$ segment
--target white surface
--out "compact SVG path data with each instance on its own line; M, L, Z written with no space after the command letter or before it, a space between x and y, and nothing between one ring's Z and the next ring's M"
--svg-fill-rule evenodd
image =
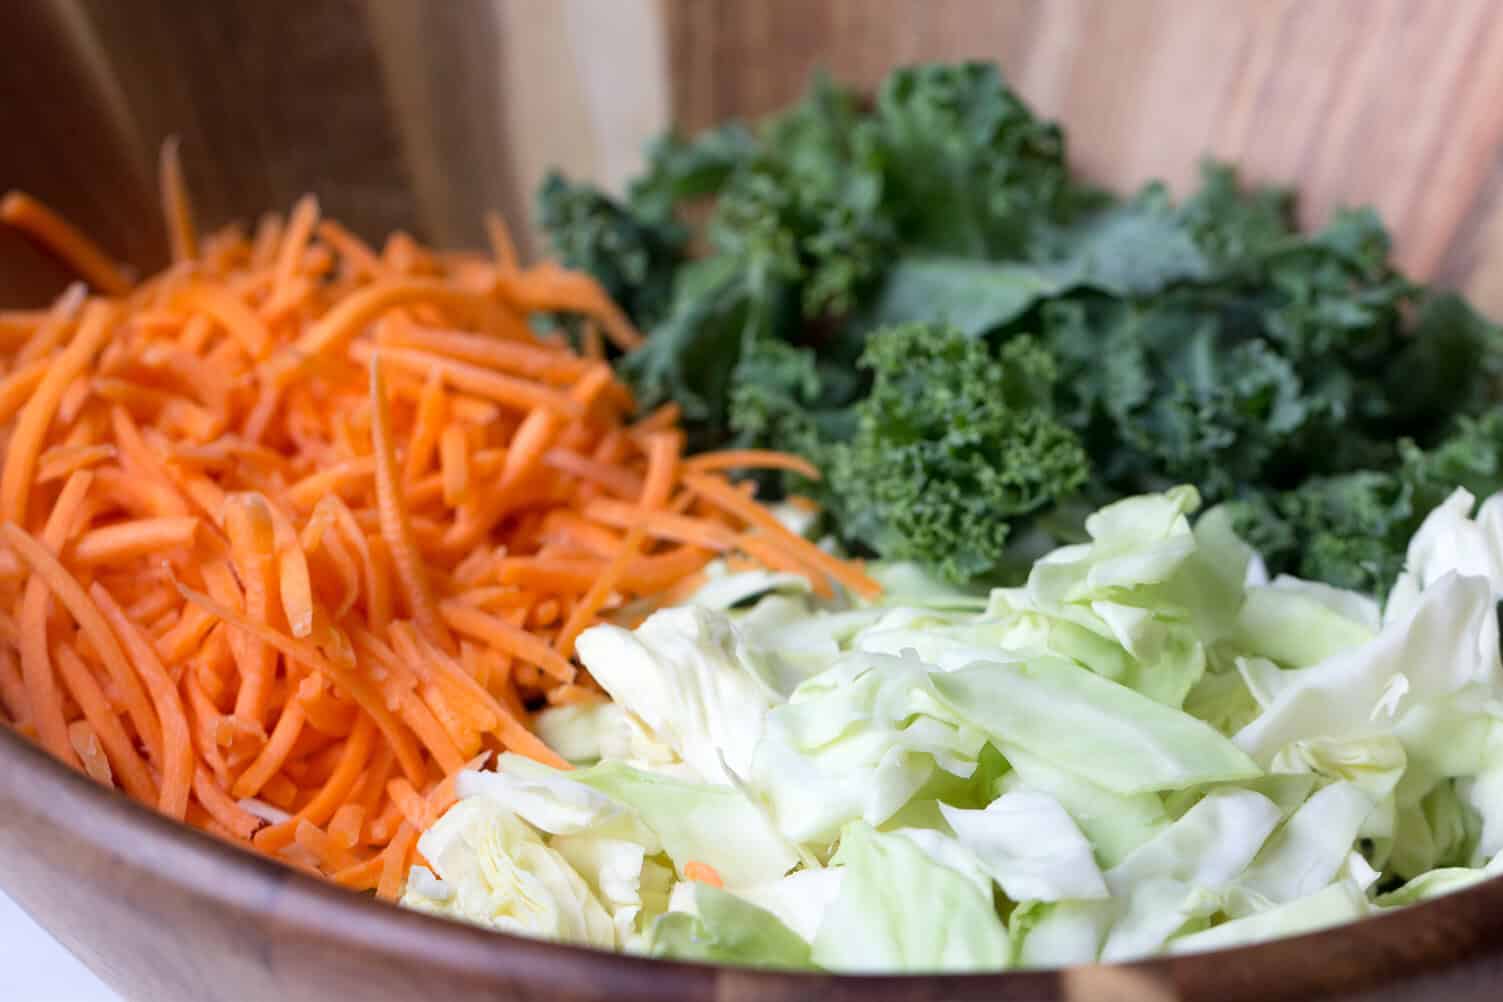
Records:
M0 973L0 998L8 1002L118 1002L119 998L6 896L0 892Z

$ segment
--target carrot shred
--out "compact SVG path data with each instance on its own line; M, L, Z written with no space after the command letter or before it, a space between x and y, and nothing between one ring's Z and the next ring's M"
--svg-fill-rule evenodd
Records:
M72 341L55 364L48 367L32 396L21 412L7 444L3 470L0 474L0 518L21 525L25 524L29 495L43 441L67 387L84 369L102 346L110 330L115 311L106 305L96 305L87 310Z
M27 690L29 709L41 743L59 759L76 767L80 764L69 739L48 645L47 624L50 596L46 580L35 576L26 583L21 602L19 620L19 650L23 680ZM72 530L72 526L89 486L91 474L83 472L70 477L47 520L40 545L48 556L62 549Z
M20 349L16 356L16 365L34 362L50 355L66 336L79 310L87 298L87 288L82 282L75 282L57 299Z
M394 901L400 896L403 883L409 868L410 858L416 842L418 831L405 821L400 827L383 853L379 881L376 888L377 896L383 900Z
M198 242L189 199L184 182L180 154L180 140L175 135L163 142L159 160L159 185L173 262L189 261L198 257Z
M683 875L686 880L705 884L717 888L724 888L724 882L717 870L708 864L698 861L687 861L683 868Z
M392 552L399 579L405 591L410 613L421 631L442 646L453 643L447 629L436 614L424 567L414 537L396 467L396 460L390 430L390 420L381 369L380 355L371 356L369 372L372 413L372 439L376 465L376 482L382 533Z
M842 561L789 530L771 513L722 479L702 474L688 474L683 478L686 486L710 503L756 527L782 543L803 562L840 583L856 594L869 598L880 594L881 586L853 563Z
M155 804L159 797L158 787L93 674L70 645L62 644L55 649L56 664L67 688L97 736L112 767L112 773L119 778L124 789L134 798Z
M187 515L125 521L91 531L79 538L72 548L72 559L84 564L114 564L150 554L192 545L197 535L200 523L198 517Z
M115 602L107 590L95 582L89 594L122 645L126 654L151 696L162 730L163 755L161 760L162 782L158 805L163 814L180 819L185 818L195 765L192 742L181 698L151 643Z
M810 480L820 480L820 472L812 463L797 455L769 450L744 449L740 450L729 450L700 454L686 461L685 468L696 473L705 473L737 468L770 469L792 472Z
M131 290L132 284L123 271L100 247L51 209L25 193L11 190L0 201L0 221L18 229L75 271L99 291L111 296L123 296Z
M675 404L632 421L633 396L605 362L605 341L629 350L641 337L593 279L551 263L523 268L500 220L487 220L493 256L434 252L396 233L378 252L302 199L286 217L268 213L255 228L198 233L175 139L163 145L157 174L173 265L134 288L125 271L40 204L15 194L0 202L0 216L76 267L83 279L46 309L0 312L0 718L88 775L189 824L348 886L398 896L420 832L455 802L456 777L502 747L562 770L569 766L532 731L529 707L575 705L606 697L569 659L581 631L689 594L714 556L796 570L822 589L866 586L862 572L785 531L746 493L715 474L740 467L815 472L795 457L740 449L685 459ZM532 313L543 310L581 317L585 347L534 332Z

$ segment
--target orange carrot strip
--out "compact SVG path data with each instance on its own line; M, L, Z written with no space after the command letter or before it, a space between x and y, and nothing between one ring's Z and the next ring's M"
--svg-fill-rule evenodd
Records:
M112 444L96 444L95 445L59 446L49 450L39 457L35 478L38 484L66 478L74 472L116 458L118 451Z
M174 301L177 308L206 315L227 332L253 360L264 358L271 347L272 337L263 320L237 297L220 287L198 282L178 292Z
M384 347L409 348L443 356L506 373L547 382L570 382L600 367L570 354L524 342L501 340L488 336L457 331L422 327L409 323L387 324L378 332L377 342Z
M248 840L265 825L264 821L245 810L225 792L208 770L200 765L195 772L192 788L193 793L199 804L222 826L237 839Z
M267 504L273 527L273 539L277 565L278 593L285 618L294 637L304 638L311 635L314 627L315 604L307 558L297 534L288 519L275 504Z
M16 191L11 191L0 200L0 221L17 228L77 273L97 289L109 296L123 296L131 290L132 284L123 271L102 249L52 210L30 196Z
M71 556L82 564L115 564L149 554L192 545L197 534L200 522L196 516L177 516L161 518L132 520L92 530L79 538L72 548Z
M238 799L256 796L283 766L302 730L305 720L305 714L300 702L292 701L284 707L268 741L254 761L235 781L232 787L232 794Z
M593 459L560 449L551 449L542 457L542 461L551 468L589 482L598 484L620 497L634 500L641 494L643 485L641 478L620 466L598 462Z
M502 298L527 311L563 311L583 314L599 322L604 333L620 350L628 351L639 346L644 340L625 315L610 299L598 282L586 273L568 271L549 261L533 268L517 272L500 272L497 277L497 292Z
M191 206L184 181L180 156L180 141L175 135L165 140L161 148L159 163L159 187L166 220L166 225L173 261L178 262L192 260L198 256L198 244Z
M685 474L684 481L689 488L710 503L760 529L781 542L804 562L859 595L870 598L880 594L881 586L856 565L831 556L814 544L790 531L771 513L721 479L701 474Z
M246 614L260 622L271 623L271 611L277 584L274 564L275 532L269 508L264 499L255 494L242 494L231 497L224 514L237 574L244 589ZM276 667L276 653L267 645L248 638L244 646L241 667L243 677L236 703L235 716L258 723L263 722L267 695Z
M399 580L405 592L410 612L421 632L441 647L450 647L454 641L436 613L430 588L406 509L406 503L398 476L390 426L390 418L381 371L381 355L372 355L370 362L370 392L372 404L372 439L376 465L376 483L382 534L392 554Z
M359 675L324 656L314 644L288 637L246 617L198 592L179 584L179 589L188 600L203 607L220 619L255 636L264 643L277 648L285 655L322 673L352 698L374 719L396 756L398 762L411 780L422 781L424 770L416 748L400 722L387 707L384 699Z
M540 739L527 728L518 714L498 701L457 663L443 652L431 649L427 652L439 671L454 687L467 696L475 705L484 709L496 722L493 729L509 749L544 764L560 769L570 768L567 762L555 753Z
M309 194L299 199L289 217L273 268L273 298L286 289L296 273L320 215L318 201L313 195Z
M473 293L457 289L440 280L423 278L405 278L379 281L346 298L324 315L292 345L293 363L300 366L308 359L338 351L369 324L387 310L412 303L430 302L446 308L474 311L483 305L481 298Z
M437 368L429 370L419 398L415 425L404 460L403 479L404 484L412 485L430 465L436 443L441 435L447 409L442 374Z
M325 496L331 493L344 494L374 479L375 461L373 457L363 457L346 461L334 467L311 474L291 485L286 492L287 499L299 508L305 509L312 508Z
M735 547L737 538L734 532L711 520L659 511L647 516L640 515L634 506L621 502L600 498L589 502L582 508L585 518L617 528L628 528L640 519L646 533L653 538L693 545L717 551L726 551Z
M162 731L162 783L158 805L163 814L182 820L185 816L195 768L193 745L181 699L149 639L125 614L109 593L96 581L88 594L114 633L151 696Z
M652 434L648 443L648 467L637 506L644 519L632 525L624 541L606 569L576 605L558 635L554 646L565 658L573 653L575 640L592 622L616 587L639 548L645 533L644 521L647 515L663 507L669 499L677 470L682 444L681 436L667 431Z
M87 298L87 286L80 282L74 282L57 299L16 355L15 362L19 367L47 357L60 345L72 327L72 323Z
M453 601L441 603L440 611L446 621L458 632L490 644L512 656L536 666L560 682L572 682L576 674L574 667L542 640L520 628L496 617Z
M94 729L87 720L77 720L67 725L67 734L71 747L82 763L83 771L91 778L102 785L109 787L114 787L113 773L99 738Z
M344 261L349 273L355 277L374 277L383 274L384 267L367 243L333 220L323 219L318 224L317 231L319 238L331 245Z
M365 817L364 807L357 803L345 803L338 808L329 823L328 830L330 836L338 846L346 850L352 850L358 844Z
M11 723L16 726L32 726L29 697L15 658L8 649L0 648L0 702Z
M140 757L132 740L128 737L115 712L93 674L70 644L61 644L55 650L57 667L69 692L98 736L115 774L119 776L124 789L133 797L146 803L156 803L159 798L158 788L145 763Z
M780 537L775 537L752 531L736 537L737 548L756 561L773 570L800 575L808 579L817 595L824 598L833 597L833 591L827 578L802 558L800 553L792 551Z
M445 429L440 439L440 452L444 502L451 507L456 507L468 498L470 490L470 473L468 437L464 428L458 425L452 425Z
M689 861L684 865L683 874L685 880L701 883L717 888L723 888L725 883L715 868L705 863L697 861Z
M362 715L342 749L333 772L312 800L287 821L262 830L255 839L256 847L273 853L291 842L301 821L323 826L352 793L366 762L376 729L370 717Z
M62 761L76 768L81 764L71 746L49 651L47 623L51 595L46 579L39 574L27 581L22 598L19 619L19 649L23 679L26 686L33 723L43 746ZM40 545L49 558L62 547L72 533L73 523L91 483L92 474L81 472L70 477L47 520Z
M383 360L400 369L423 375L437 368L449 385L508 407L523 411L542 408L567 417L577 417L583 414L584 407L570 396L537 382L494 372L479 366L412 349L402 348L381 348L379 352ZM356 361L368 364L377 349L369 345L357 343L351 347L351 355Z
M41 358L27 364L9 373L0 384L0 421L8 422L32 397L45 376L56 363L52 358Z
M379 882L376 889L377 898L394 902L400 895L409 868L410 858L417 839L417 830L405 821L398 829L391 842L383 852Z
M811 480L820 480L820 472L812 463L797 455L769 450L747 449L737 449L699 454L685 461L685 470L697 473L705 473L737 468L772 469L792 472Z
M86 310L75 336L56 363L48 367L38 386L21 413L8 442L3 470L0 474L0 518L20 525L25 523L29 494L44 438L66 388L82 372L102 346L111 329L115 311L108 306L92 304Z
M504 271L513 272L517 270L518 256L515 243L508 228L500 215L494 212L486 212L484 219L485 226L497 268Z

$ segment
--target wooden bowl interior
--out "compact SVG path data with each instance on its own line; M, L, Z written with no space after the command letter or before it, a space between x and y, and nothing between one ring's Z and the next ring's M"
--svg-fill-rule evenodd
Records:
M1400 261L1415 274L1461 288L1496 315L1503 312L1503 6L1479 0L1421 4L1391 0L1187 4L1173 0L689 0L610 4L573 0L451 0L427 5L336 0L263 0L253 5L175 3L170 0L36 0L7 10L7 58L0 61L0 184L28 189L67 212L120 257L148 270L166 260L152 177L155 150L166 135L182 135L192 193L206 223L253 218L312 189L329 212L371 237L402 227L443 245L479 244L481 210L494 207L526 220L536 182L550 163L619 186L640 163L641 143L672 121L697 129L730 115L757 116L794 98L815 66L868 85L896 63L939 58L995 58L1031 102L1069 128L1073 159L1093 178L1125 189L1161 175L1183 189L1203 152L1242 162L1249 179L1298 185L1307 221L1318 222L1340 203L1373 202L1394 228ZM1428 905L1344 929L1255 948L1122 967L978 977L880 979L794 976L651 962L501 936L393 909L328 887L170 823L77 777L0 728L0 883L99 974L130 997L148 999L488 998L493 999L1100 999L1378 997L1494 998L1503 966L1503 884L1497 881ZM66 277L10 234L0 233L0 305L36 305L54 294Z

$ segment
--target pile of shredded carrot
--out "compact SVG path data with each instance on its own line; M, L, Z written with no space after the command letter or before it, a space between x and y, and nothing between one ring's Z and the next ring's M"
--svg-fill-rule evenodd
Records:
M528 728L536 708L604 698L572 659L575 637L600 620L624 621L690 592L713 557L805 573L817 589L876 590L866 574L790 532L724 471L743 465L815 471L779 453L723 452L685 458L672 406L633 420L633 401L605 360L604 339L628 351L640 337L592 279L553 265L519 267L504 227L492 219L493 254L434 253L401 232L371 248L304 197L286 217L266 215L250 235L235 226L199 237L173 144L163 150L161 181L174 264L143 282L35 199L14 192L0 203L0 218L76 269L82 280L46 310L0 312L0 703L10 724L71 766L171 816L357 889L399 894L421 831L452 802L454 775L500 749L565 766ZM584 350L534 330L530 315L542 311L579 317Z

